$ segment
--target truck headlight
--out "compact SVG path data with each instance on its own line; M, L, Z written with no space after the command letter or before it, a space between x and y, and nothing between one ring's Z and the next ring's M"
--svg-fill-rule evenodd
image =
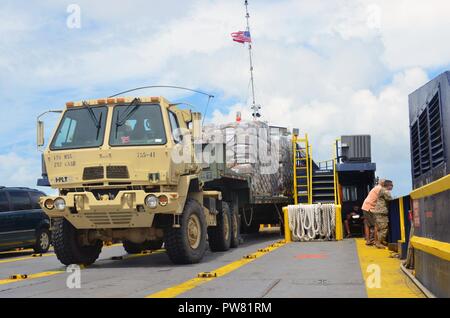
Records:
M148 195L145 199L145 204L150 208L156 208L158 204L158 198L156 196L152 195Z
M54 200L54 206L57 210L61 211L65 210L66 206L66 204L65 200L61 198L58 198Z
M48 210L52 210L54 207L54 200L52 199L47 199L46 201L45 199L44 206L44 207L48 209Z

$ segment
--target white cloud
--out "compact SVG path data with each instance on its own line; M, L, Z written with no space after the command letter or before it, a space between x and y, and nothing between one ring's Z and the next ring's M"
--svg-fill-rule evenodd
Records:
M406 67L432 67L447 66L450 62L450 42L446 39L450 39L450 22L448 18L448 12L450 12L450 2L446 0L431 0L427 1L415 0L398 0L394 1L386 0L377 0L382 9L381 31L382 35L382 39L385 49L384 58L387 64L393 69L400 69Z
M39 163L32 158L21 156L14 152L4 154L0 154L0 170L1 186L28 186L35 187L37 178L40 176L40 171L36 171L36 167Z

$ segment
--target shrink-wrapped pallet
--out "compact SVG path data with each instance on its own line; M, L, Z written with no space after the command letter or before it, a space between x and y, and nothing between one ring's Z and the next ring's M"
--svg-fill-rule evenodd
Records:
M212 124L204 127L203 132L203 140L210 142L222 139L225 146L226 167L237 174L249 176L251 181L250 185L253 196L276 196L289 194L291 190L292 177L292 151L289 139L284 133L271 134L271 129L266 123L255 121L244 121L244 122L216 125Z

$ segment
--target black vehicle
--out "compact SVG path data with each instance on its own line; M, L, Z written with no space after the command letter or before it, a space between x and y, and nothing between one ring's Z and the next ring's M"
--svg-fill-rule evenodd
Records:
M40 197L46 194L34 189L18 187L0 187L0 251L10 250L17 248L33 248L36 253L44 253L48 251L51 241L50 224L48 216L41 210L38 202Z

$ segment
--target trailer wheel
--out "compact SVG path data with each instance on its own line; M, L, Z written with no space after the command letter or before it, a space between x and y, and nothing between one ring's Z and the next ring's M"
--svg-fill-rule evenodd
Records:
M228 203L222 201L222 208L217 217L217 226L211 227L208 228L208 236L210 249L214 252L225 251L229 250L231 242L232 232L232 218L230 210Z
M187 199L182 215L180 217L180 227L178 228L169 227L165 229L165 239L164 241L168 256L173 263L178 264L191 264L198 263L204 256L206 249L207 223L202 207L198 202L192 199Z
M63 218L54 219L52 236L55 253L59 261L65 265L76 264L90 265L96 261L102 249L102 241L98 240L95 244L87 246L82 246L79 241L79 234L78 230L74 228L72 224Z

